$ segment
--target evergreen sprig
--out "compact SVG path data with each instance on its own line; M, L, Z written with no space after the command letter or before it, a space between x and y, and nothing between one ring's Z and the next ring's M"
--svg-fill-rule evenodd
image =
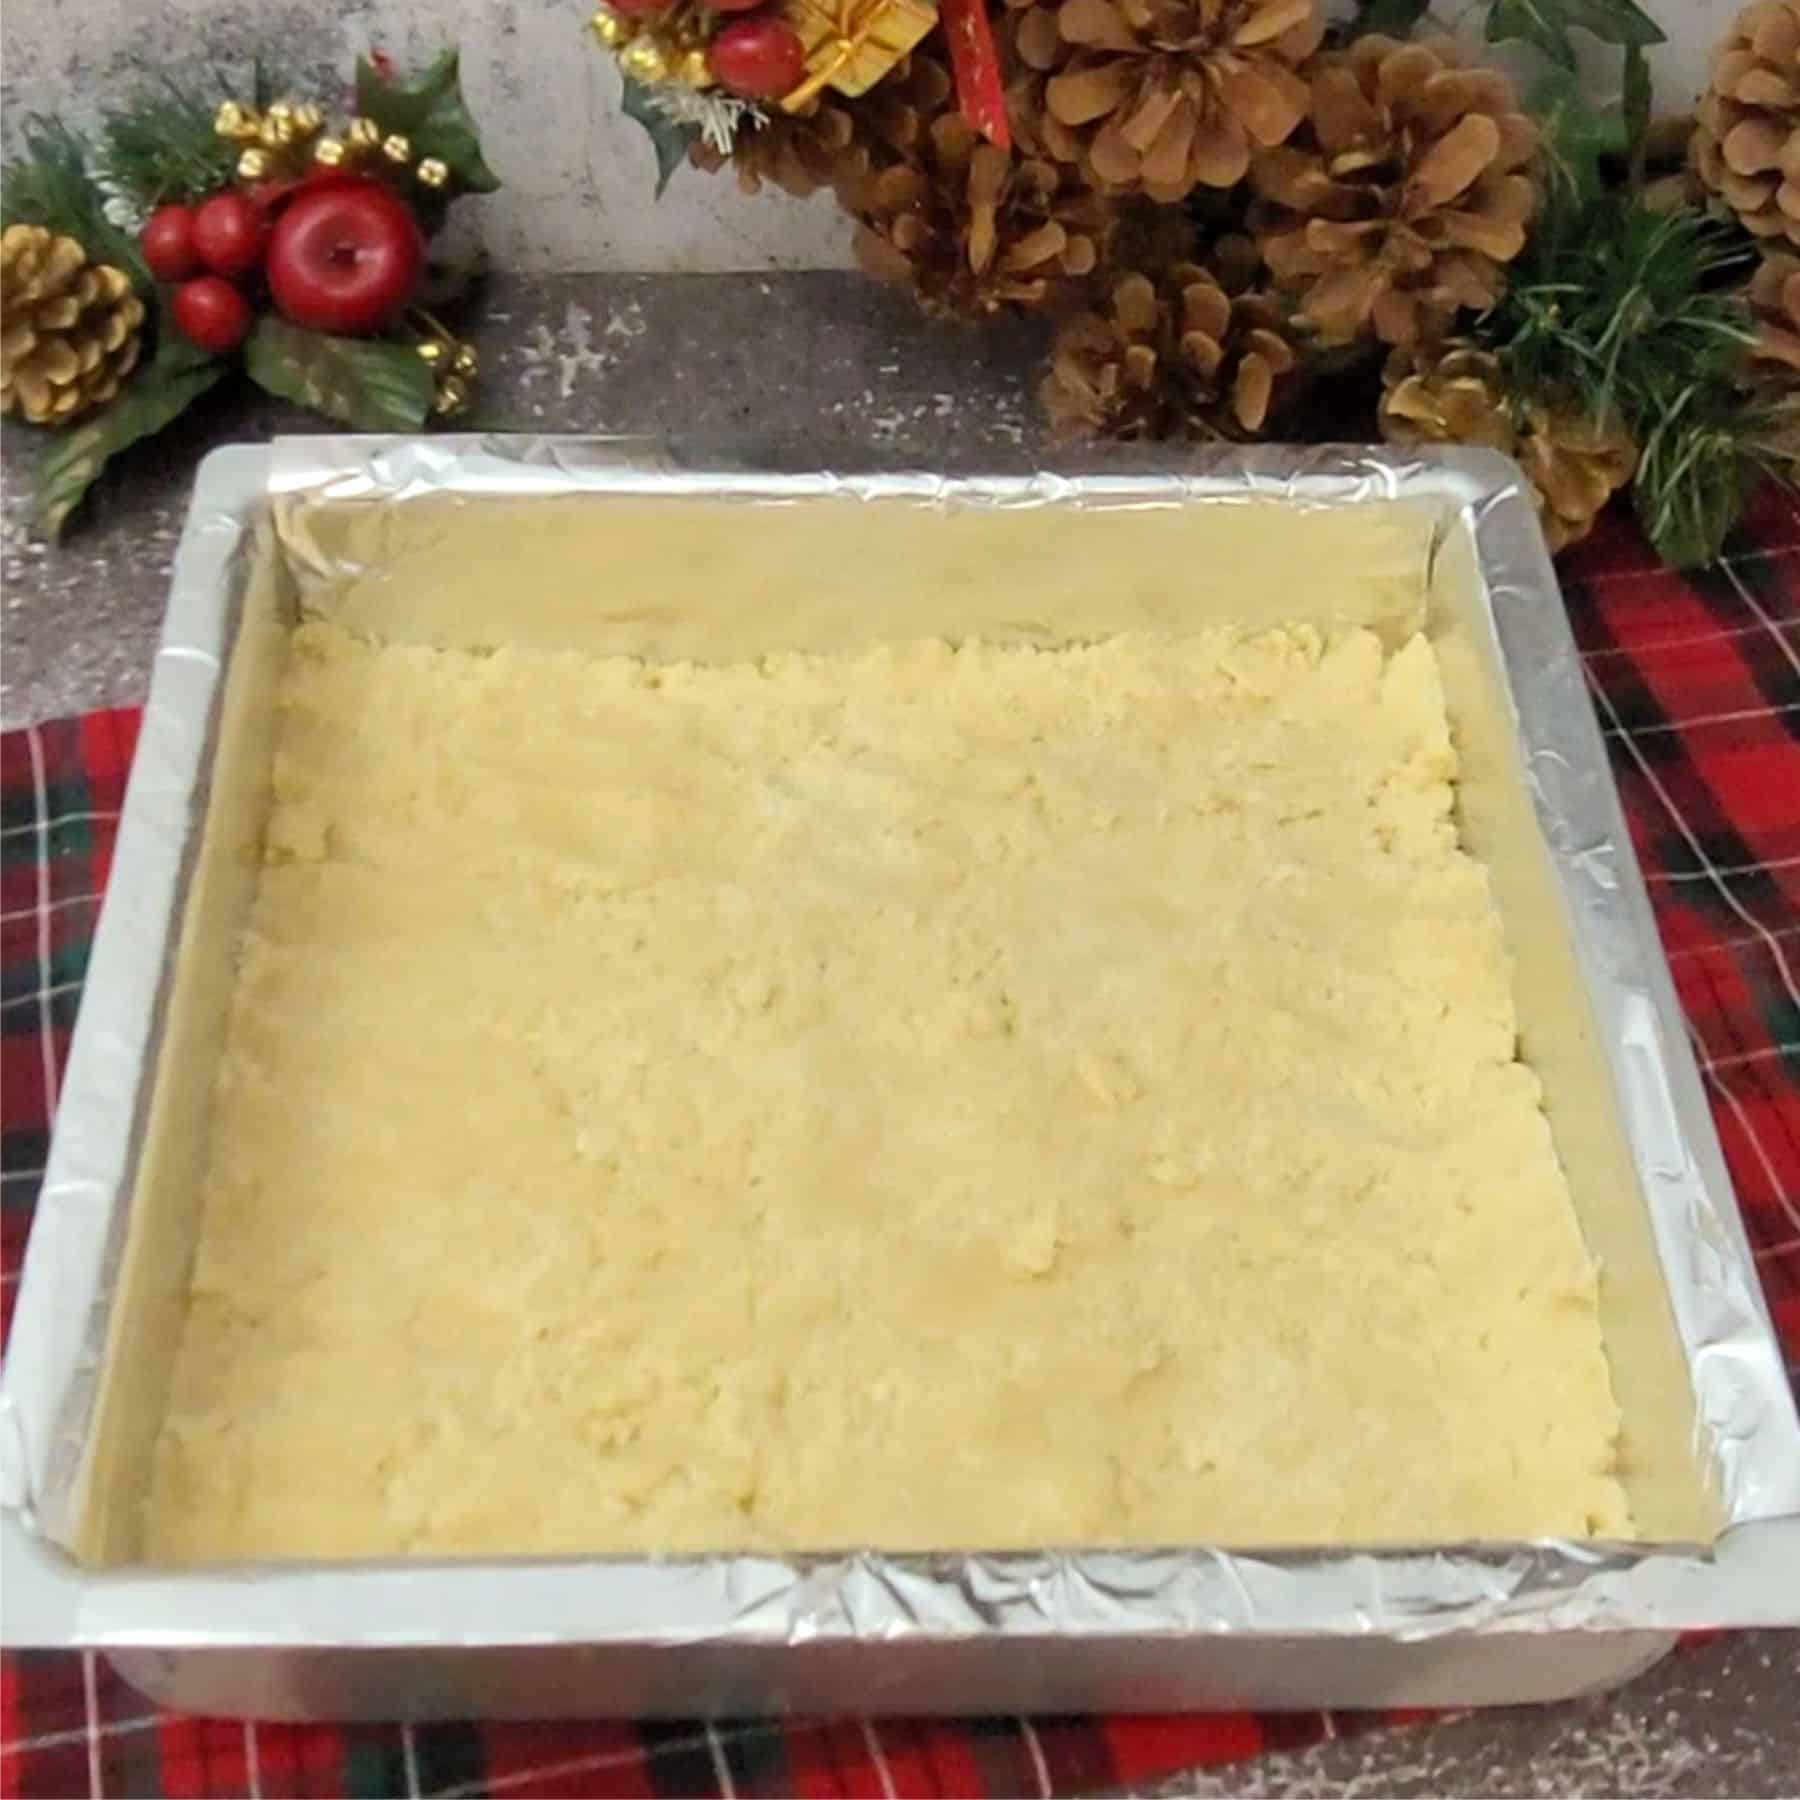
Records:
M238 148L214 132L216 104L167 77L158 89L140 95L131 107L105 115L97 158L103 177L145 214L166 202L192 202L231 182Z
M0 228L17 223L35 224L76 239L93 257L123 268L140 288L148 288L150 278L133 237L108 218L106 192L96 179L89 145L58 117L34 113L23 122L19 135L21 154L0 171Z
M254 110L263 110L285 90L280 74L259 59L253 63L248 87L231 83L216 69L207 85L196 87L168 74L136 95L129 105L105 114L95 160L101 179L145 213L166 202L193 202L232 182L239 146L219 137L213 127L219 102L234 98Z
M1666 560L1685 566L1714 556L1763 470L1773 465L1771 420L1746 401L1739 382L1755 333L1736 289L1757 254L1741 233L1690 207L1666 213L1647 208L1630 194L1604 193L1584 199L1571 188L1553 190L1549 206L1515 271L1506 297L1477 323L1476 336L1499 356L1510 383L1520 393L1574 394L1595 421L1619 419L1641 447L1634 497L1647 533Z

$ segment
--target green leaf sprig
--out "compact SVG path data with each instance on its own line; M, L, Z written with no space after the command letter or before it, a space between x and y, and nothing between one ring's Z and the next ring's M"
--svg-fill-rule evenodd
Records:
M272 313L260 317L243 346L246 373L265 391L363 431L412 431L422 426L430 415L434 394L432 371L412 346L377 339L336 336L299 327Z
M35 504L39 526L54 540L111 458L134 444L163 430L224 375L229 364L198 349L165 322L160 332L156 353L148 365L136 372L119 396L99 412L50 438L37 464Z

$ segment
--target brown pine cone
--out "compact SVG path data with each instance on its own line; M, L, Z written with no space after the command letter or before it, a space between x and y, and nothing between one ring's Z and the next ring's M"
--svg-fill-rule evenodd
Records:
M1729 205L1747 229L1762 239L1783 240L1800 248L1800 0L1760 0L1743 11L1714 54L1709 88L1699 104L1693 147L1694 165L1705 185Z
M983 140L961 115L948 71L934 59L915 55L892 95L884 81L858 115L870 135L872 159L866 172L840 190L840 197L859 222L854 246L860 263L875 278L910 284L928 313L981 317L1005 308L1041 308L1093 273L1105 256L1114 224L1112 205L1073 171L1038 157L1010 154Z
M806 198L824 189L841 190L866 174L868 155L850 109L823 95L798 115L775 111L757 125L745 124L737 131L730 155L723 155L702 140L689 146L689 161L712 173L730 164L741 192L756 196L767 183L796 198Z
M1635 473L1638 452L1629 434L1617 420L1597 424L1574 396L1534 397L1511 392L1495 355L1472 345L1453 343L1431 352L1394 352L1387 366L1379 415L1383 439L1395 444L1463 444L1495 449L1516 458L1535 489L1540 519L1552 552L1559 552L1587 535L1605 502Z
M1748 289L1749 304L1760 330L1759 341L1752 353L1752 364L1774 379L1782 366L1800 376L1800 256L1773 251L1766 254Z
M1062 432L1131 440L1191 437L1245 439L1261 434L1298 365L1281 306L1264 294L1230 294L1213 271L1183 262L1159 274L1134 272L1117 280L1104 307L1068 320L1056 339L1039 395L1052 425Z
M1230 188L1244 177L1254 151L1282 143L1301 121L1307 85L1295 68L1317 49L1325 28L1316 0L1036 0L1007 0L1012 75L1008 107L1024 141L1061 161L1076 163L1095 186L1167 202L1180 201L1198 186Z
M1468 66L1454 46L1444 41L1403 43L1374 33L1315 64L1308 119L1289 144L1259 153L1253 164L1251 226L1277 282L1300 296L1300 312L1325 344L1347 344L1371 328L1385 343L1406 346L1445 335L1459 310L1490 307L1504 289L1504 266L1521 252L1537 192L1526 170L1537 150L1538 130L1521 111L1510 81L1496 70Z

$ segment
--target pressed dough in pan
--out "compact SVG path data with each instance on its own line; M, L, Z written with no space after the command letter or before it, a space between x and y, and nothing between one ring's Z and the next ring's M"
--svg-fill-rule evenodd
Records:
M316 623L300 628L285 691L276 803L222 1068L205 1220L147 1524L152 1559L487 1552L1505 1539L1627 1531L1594 1280L1529 1070L1517 1061L1508 965L1484 872L1455 846L1452 752L1434 657L1422 639L1389 656L1367 631L1130 637L1060 651L921 643L708 668L567 655L372 646Z

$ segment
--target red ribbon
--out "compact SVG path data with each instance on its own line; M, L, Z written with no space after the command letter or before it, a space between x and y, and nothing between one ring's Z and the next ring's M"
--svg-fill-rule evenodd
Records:
M999 58L988 15L987 0L939 0L961 112L974 128L1001 149L1011 149L1011 138Z

